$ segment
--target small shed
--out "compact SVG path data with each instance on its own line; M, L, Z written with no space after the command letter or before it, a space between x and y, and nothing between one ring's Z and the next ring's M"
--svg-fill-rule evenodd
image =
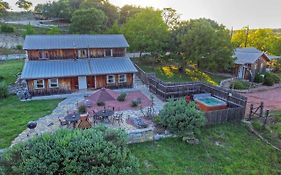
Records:
M234 52L235 64L234 69L234 73L235 77L242 79L246 79L251 80L254 78L257 73L265 73L269 62L270 62L270 58L269 57L266 53L259 50L255 48L251 47L252 48L236 48Z

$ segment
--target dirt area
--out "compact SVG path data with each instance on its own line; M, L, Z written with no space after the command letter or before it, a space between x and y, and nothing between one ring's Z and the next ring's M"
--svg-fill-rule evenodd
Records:
M23 45L24 39L23 37L14 35L15 34L0 34L0 48L14 48L18 45Z
M281 110L281 88L275 88L277 89L272 89L270 90L257 92L251 93L241 94L248 98L247 111L249 111L250 105L250 104L254 104L254 107L260 106L259 105L263 100L265 109L274 110Z

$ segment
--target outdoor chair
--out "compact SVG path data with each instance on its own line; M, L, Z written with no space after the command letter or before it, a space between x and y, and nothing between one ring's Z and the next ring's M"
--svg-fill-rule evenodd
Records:
M92 127L91 123L89 119L89 116L88 115L82 116L81 114L80 119L77 124L77 126L76 124L77 128L84 129L91 128Z
M120 127L120 123L123 123L123 117L122 119L123 113L119 113L121 114L115 114L112 119L112 123L113 125L116 121Z
M58 117L58 119L60 123L61 127L62 126L68 125L68 122L62 117Z

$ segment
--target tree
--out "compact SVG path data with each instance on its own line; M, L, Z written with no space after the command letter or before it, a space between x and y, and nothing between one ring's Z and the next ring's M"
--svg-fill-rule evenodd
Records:
M128 5L126 5L121 8L119 14L120 12L119 24L123 24L131 17L135 15L143 10L143 8L136 6Z
M111 26L113 27L108 28L105 33L108 34L121 34L122 32L122 30L120 26L119 26L117 21L115 21L113 25Z
M233 48L230 39L229 31L222 25L217 24L216 22L208 19L197 19L184 22L174 31L176 38L174 45L179 44L179 52L183 54L186 61L190 61L196 64L198 68L213 71L222 71L230 69L232 66L234 61L232 57L233 53Z
M25 0L18 0L16 3L16 4L18 7L23 9L27 11L32 7L32 2Z
M0 14L3 14L1 13L8 11L6 10L10 9L10 7L8 3L2 0L0 0Z
M37 137L27 142L21 143L10 148L8 150L3 156L1 154L0 169L3 168L4 174L24 174L28 175L37 174L92 174L115 175L123 175L138 174L139 168L137 159L131 155L127 145L126 133L121 130L115 130L103 127L97 127L86 130L60 130L52 134L49 133L39 137Z
M90 8L92 9L84 9L75 11L71 19L71 22L70 31L74 33L92 33L90 32L98 33L102 32L105 28L105 25L107 21L107 18L103 11L95 8Z
M162 15L164 19L164 21L168 26L170 30L176 29L174 28L179 25L180 21L179 22L180 15L178 14L177 13L175 9L169 8L164 8L162 12Z
M195 135L199 133L199 129L205 124L206 120L204 115L203 112L199 111L196 107L195 103L193 102L187 104L184 98L180 98L182 99L175 100L171 100L166 103L164 107L160 112L159 114L160 120L160 124L170 130L178 134L183 137L187 136L191 136Z
M34 29L32 26L33 25L28 24L30 25L27 25L24 32L23 33L24 38L26 35L31 35L35 34L35 30Z
M134 51L140 51L140 53L144 52L145 51L154 53L163 51L164 47L165 48L168 35L168 27L163 20L161 15L161 11L152 9L153 8L148 8L132 17L123 25L123 29L124 33L130 44L130 49Z
M60 29L57 27L52 27L47 33L48 35L52 35L61 34L62 33Z

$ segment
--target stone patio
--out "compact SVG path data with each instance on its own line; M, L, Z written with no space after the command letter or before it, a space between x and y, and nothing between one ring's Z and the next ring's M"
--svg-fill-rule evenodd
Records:
M45 116L37 120L37 126L32 134L29 129L24 130L23 132L16 137L12 143L12 145L16 144L20 142L25 141L31 138L36 135L40 135L47 132L53 132L61 128L60 123L57 117L63 117L67 115L67 111L72 110L77 108L77 104L82 102L85 98L87 96L93 93L95 91L81 91L76 93L50 96L38 97L33 98L32 100L50 99L59 98L66 98L61 102L59 103L57 107L53 110L51 114ZM149 91L147 87L141 83L137 77L136 79L134 88L130 89L121 89L115 91L122 92L128 92L141 91L149 100L153 95L154 99L154 111L157 115L164 105L164 102L159 99L153 94ZM105 124L106 126L114 128L122 128L128 131L137 129L133 126L128 124L126 121L129 117L139 117L143 115L139 108L136 108L136 110L127 110L115 112L118 113L123 112L123 120L124 122L119 125L117 124L111 125L113 124ZM147 111L149 107L142 108L144 112ZM153 127L152 125L148 127Z

